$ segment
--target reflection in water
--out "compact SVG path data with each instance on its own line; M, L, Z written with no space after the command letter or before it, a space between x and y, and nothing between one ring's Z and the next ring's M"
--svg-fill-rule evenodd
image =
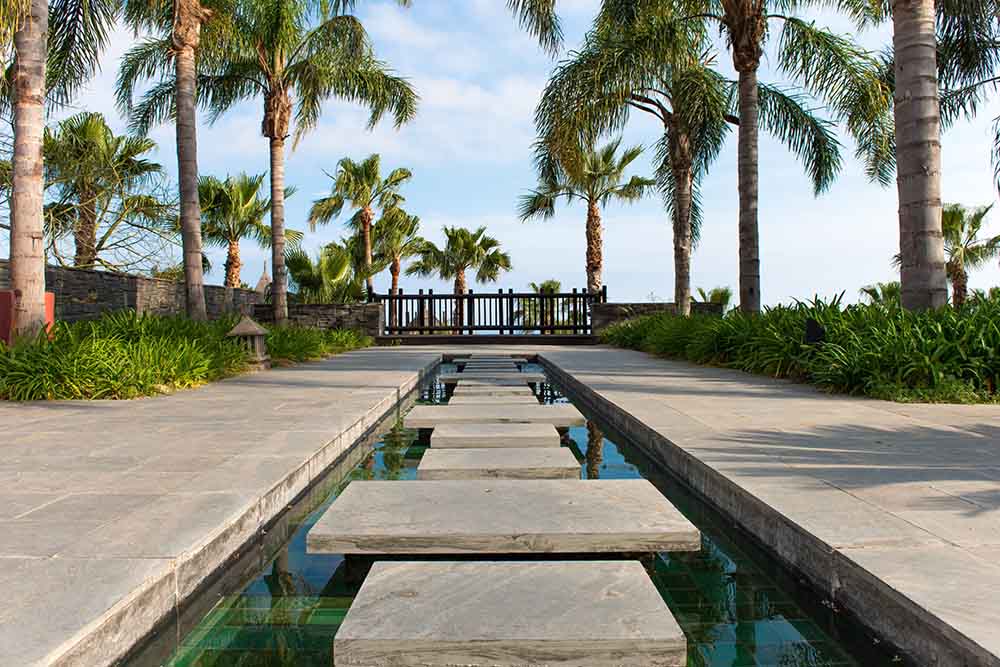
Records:
M864 633L852 626L844 637L854 655L833 637L843 627L832 622L833 616L812 601L806 614L792 582L752 545L743 540L728 522L721 519L629 448L615 446L593 421L585 427L570 428L567 437L584 462L588 479L648 478L703 531L702 549L696 553L660 554L650 575L688 638L688 667L878 667L903 664L863 643ZM135 659L130 667L164 665L178 667L330 667L333 638L357 590L348 580L341 556L306 554L305 534L333 501L335 494L301 522L290 542L240 594L223 598L192 632L180 639L169 661ZM349 474L339 488L359 479L415 479L416 464L423 450L416 433L396 426L364 461ZM437 400L439 392L424 397Z

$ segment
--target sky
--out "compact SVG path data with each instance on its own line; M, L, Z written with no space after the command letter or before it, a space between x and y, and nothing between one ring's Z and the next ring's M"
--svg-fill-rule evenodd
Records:
M469 285L475 289L526 288L529 283L555 278L567 289L585 287L584 207L560 204L553 220L522 222L517 219L517 198L536 184L531 163L534 109L552 67L580 42L599 6L599 0L557 0L566 38L563 52L553 60L517 26L502 0L416 0L406 9L389 0L359 1L358 14L369 33L379 57L412 83L421 97L416 119L397 130L389 120L367 132L365 109L337 101L327 102L319 125L287 157L286 178L298 191L286 204L286 225L306 232L305 246L312 252L348 233L338 221L310 233L306 221L311 200L327 194L337 161L346 155L358 161L373 153L381 154L384 174L396 167L408 167L415 176L402 190L408 211L421 217L423 236L440 243L442 226L486 227L512 256L513 270L493 286ZM832 189L816 198L801 166L783 146L762 134L760 146L760 242L763 303L772 304L844 293L847 301L857 300L860 286L898 278L889 260L899 250L895 184L886 189L867 181L850 140L844 137L844 169ZM612 301L672 300L673 290L671 224L655 195L634 205L609 205L604 211L604 279ZM692 264L692 287L738 286L736 138L733 133L702 185L704 227ZM992 204L997 195L991 163L992 119L1000 114L996 98L982 108L979 117L950 129L942 139L944 201L973 205ZM202 174L265 173L268 167L267 140L260 135L262 103L258 99L239 106L213 124L199 126L199 167ZM118 61L134 40L123 28L102 61L102 71L61 116L83 109L104 112L118 131L126 129L112 102ZM173 127L164 125L151 133L159 145L157 157L172 177L177 173ZM243 243L243 282L255 285L269 253L249 241ZM624 134L626 144L654 145L660 131L654 121L635 116ZM1000 285L1000 267L994 264L970 276L972 288ZM814 15L817 23L841 33L857 33L848 21L832 14ZM408 293L422 287L448 291L448 283L404 276L401 285ZM891 39L885 28L856 37L867 47L878 50ZM765 54L759 80L786 85L770 64L774 51ZM223 251L211 250L214 268L207 282L222 283ZM634 165L633 174L652 175L650 149ZM719 41L718 68L734 77L730 58ZM1000 234L1000 211L996 212L986 233ZM377 290L387 289L388 272L376 279Z

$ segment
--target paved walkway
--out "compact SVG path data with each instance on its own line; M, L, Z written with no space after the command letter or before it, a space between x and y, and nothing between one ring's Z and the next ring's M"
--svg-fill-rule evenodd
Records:
M0 608L0 666L11 667L44 664L104 665L126 650L281 509L314 478L418 381L418 372L436 361L435 353L374 349L341 355L330 360L246 376L170 396L126 402L65 402L18 404L0 403L0 423L4 424L0 453L0 588L5 594Z
M823 394L808 387L734 372L660 360L641 353L593 347L547 351L543 356L693 457L830 547L831 554L818 556L798 543L771 545L798 554L803 568L833 570L833 595L888 617L879 620L891 624L900 621L888 610L872 610L866 580L836 582L844 563L852 563L889 584L904 597L900 605L915 603L955 629L982 658L973 664L1000 665L1000 406L905 405ZM731 501L744 522L757 533L783 535L772 526L752 523L766 520L732 490L712 480L701 480L694 464L681 474L701 485L723 505ZM893 638L918 652L933 629L911 627ZM939 654L939 665L961 664Z

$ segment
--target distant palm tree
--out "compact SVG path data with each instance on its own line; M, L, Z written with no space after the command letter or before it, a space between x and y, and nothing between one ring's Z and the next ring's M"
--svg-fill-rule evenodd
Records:
M522 303L522 308L514 312L515 320L520 321L524 327L540 327L541 334L553 333L546 329L560 322L552 322L552 314L541 306L541 300L532 299ZM550 279L540 283L530 282L529 287L536 295L549 295L561 292L561 281ZM523 332L528 333L529 329Z
M343 243L331 243L325 246L314 261L304 250L296 248L286 252L286 263L291 279L297 287L298 301L302 303L354 303L364 300L364 274L356 271L356 252L349 240Z
M727 287L716 287L706 292L703 288L698 288L697 291L702 302L707 303L720 305L723 314L728 310L731 302L733 293L731 288Z
M496 282L502 272L511 270L510 255L502 251L498 240L486 235L486 227L480 227L474 232L466 228L445 226L443 230L447 241L443 248L429 241L425 242L419 252L419 259L407 268L407 275L429 276L436 273L442 280L454 280L454 294L459 297L467 292L467 271L475 271L477 283ZM456 299L453 321L460 329L464 321L464 316L461 299Z
M992 205L982 207L968 208L958 204L945 204L942 213L942 228L946 259L946 272L952 287L952 301L954 309L960 309L966 301L968 289L968 272L980 268L1000 256L1000 236L979 238L987 216L992 209Z
M223 180L210 176L202 177L199 182L199 195L202 219L202 234L205 242L227 248L227 257L225 265L225 286L236 288L241 285L240 274L242 263L240 259L240 240L253 239L266 249L271 246L271 228L263 222L270 208L270 199L261 196L260 191L264 181L264 174L252 176L241 173L234 177L230 176ZM303 233L293 230L286 230L286 238L290 246L295 247L302 241ZM286 190L286 197L292 194L291 190Z
M402 261L419 254L426 241L418 235L420 221L419 217L407 214L402 208L394 207L385 211L374 227L374 255L377 264L388 264L391 276L391 294L398 292Z
M336 174L331 176L334 182L329 195L314 201L309 214L310 225L314 229L317 224L324 224L339 216L346 204L356 210L349 223L360 235L364 252L365 264L370 270L373 255L372 242L372 225L375 216L374 208L378 207L384 211L399 206L404 200L398 189L413 176L409 169L401 168L394 169L383 180L380 165L380 155L374 154L361 162L357 162L345 157L338 162ZM373 291L373 274L367 280L368 291Z
M901 286L899 281L891 281L884 283L880 282L862 287L859 291L862 297L872 304L878 304L886 306L896 306L900 305L901 297Z
M602 284L603 251L601 218L601 208L612 201L635 202L648 193L656 184L655 180L637 176L625 179L624 171L642 154L642 148L637 146L626 149L622 154L618 154L621 142L620 137L601 147L592 145L582 146L577 145L571 154L549 155L540 143L539 172L539 186L529 194L521 197L520 216L523 221L534 217L549 218L554 217L556 200L561 197L569 201L577 199L587 205L586 234L586 266L587 288L590 293L600 292Z

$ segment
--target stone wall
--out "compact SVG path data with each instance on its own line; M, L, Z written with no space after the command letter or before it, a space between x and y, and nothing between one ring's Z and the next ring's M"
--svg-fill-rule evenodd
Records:
M676 308L674 303L601 303L592 305L592 329L594 334L598 335L606 328L619 322L646 315L662 313L676 314ZM692 302L692 313L721 315L721 304L699 302Z
M182 314L186 311L184 283L135 275L51 266L46 267L46 290L55 293L55 318L68 322L97 318L104 312L129 308L141 313L149 313L162 315ZM235 289L218 286L205 286L205 296L209 317L214 318L229 312L251 314L259 295L252 290ZM7 260L0 260L0 289L9 289L9 264Z
M362 303L358 304L288 304L289 321L294 325L333 329L346 329L359 330L372 337L383 335L384 313L382 305L378 303ZM262 323L273 321L273 316L270 304L256 306L254 310L254 319Z

